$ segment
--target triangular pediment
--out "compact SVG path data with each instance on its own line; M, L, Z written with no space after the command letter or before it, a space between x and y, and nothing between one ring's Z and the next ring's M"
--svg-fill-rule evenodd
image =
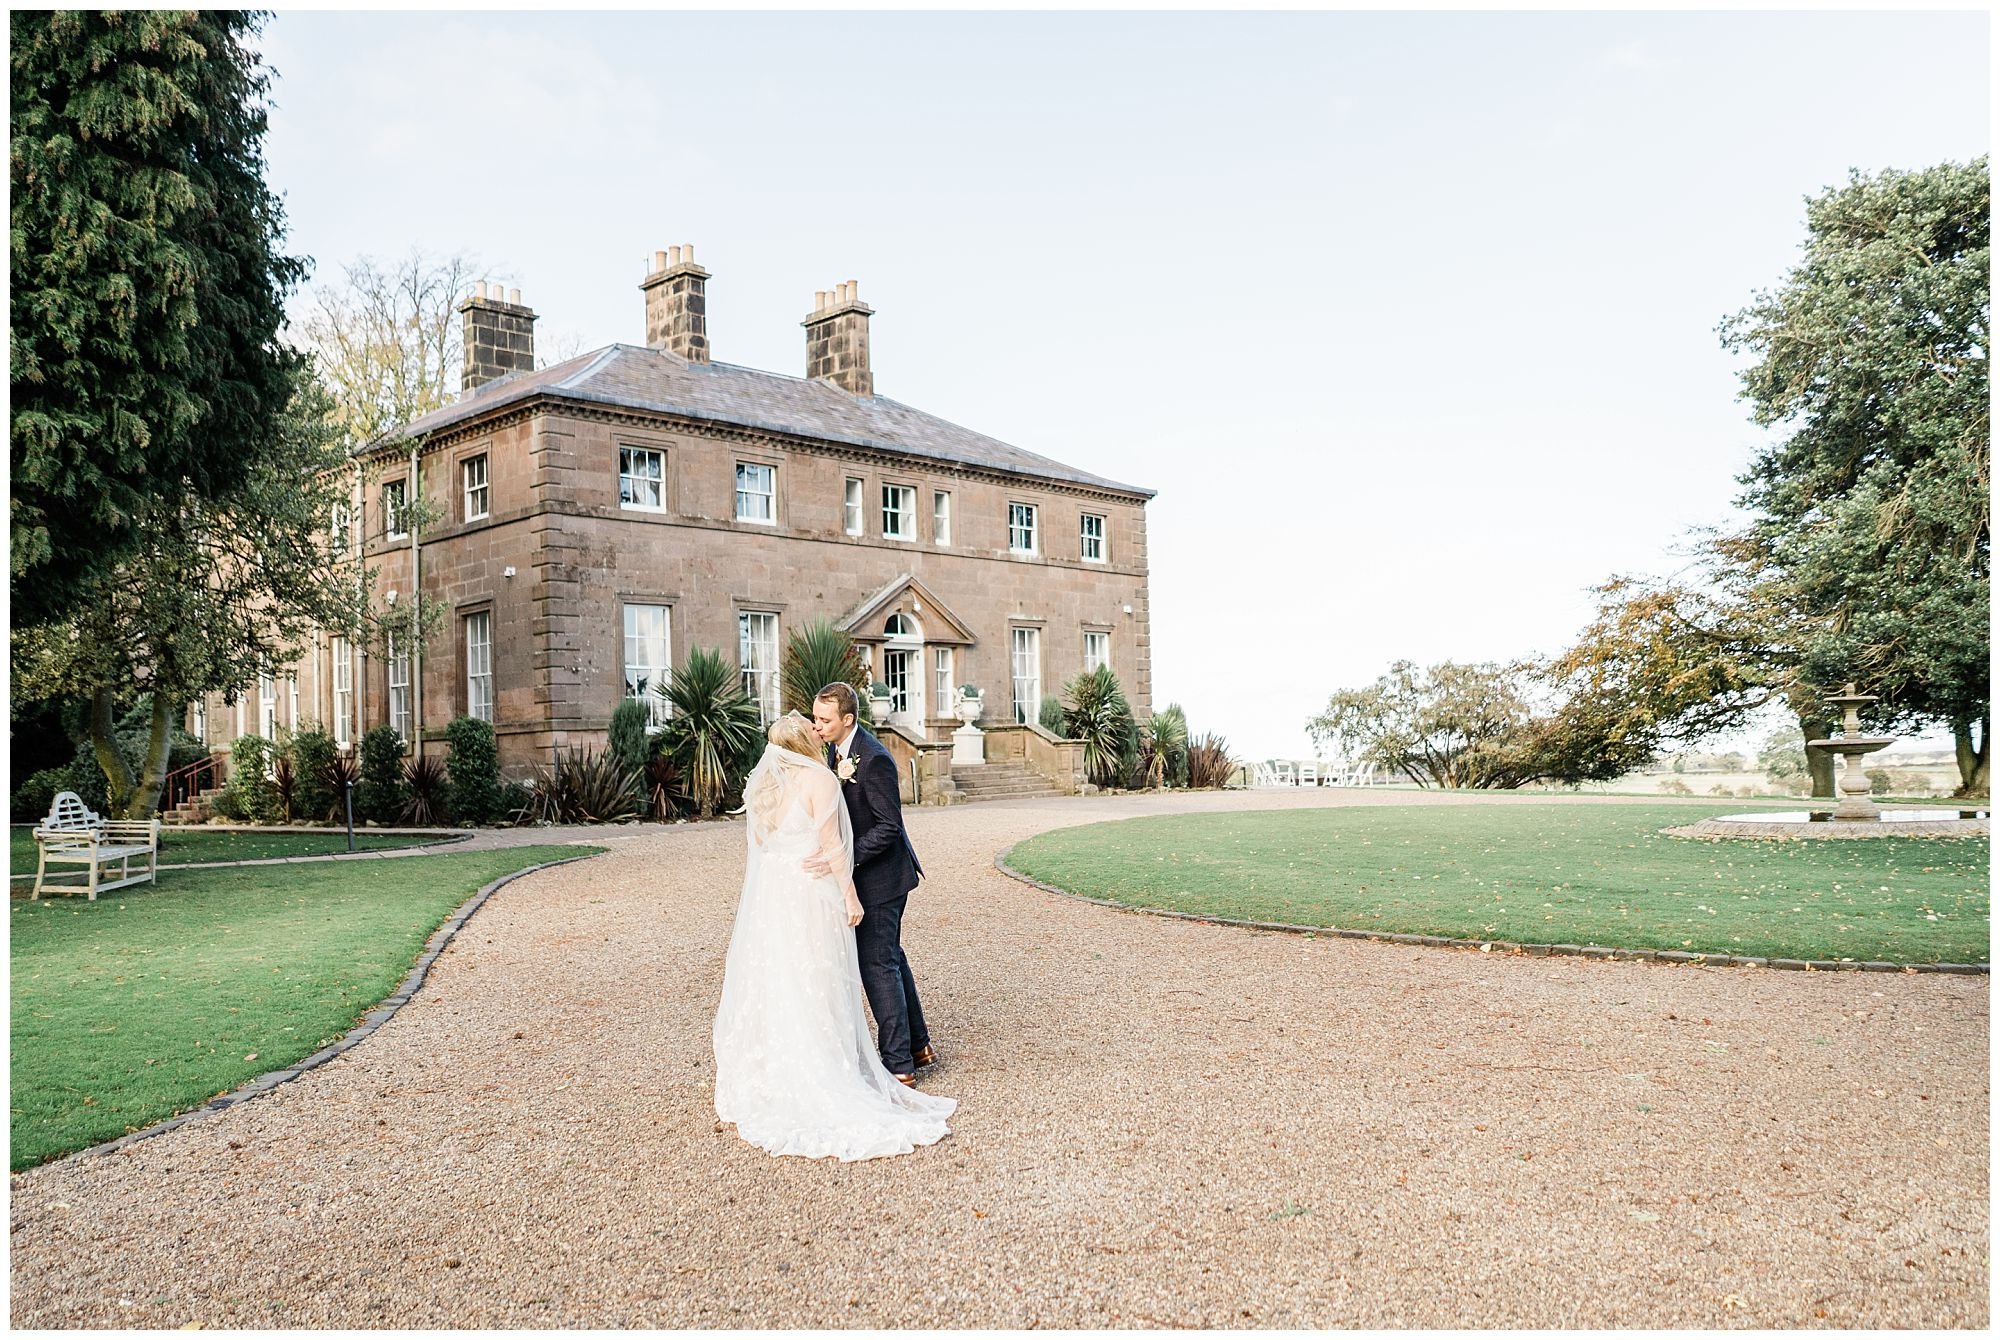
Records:
M977 640L966 624L913 575L904 574L871 595L837 621L838 626L861 642L879 642L884 640L884 626L891 616L900 613L911 616L922 628L924 642L948 645L974 645Z

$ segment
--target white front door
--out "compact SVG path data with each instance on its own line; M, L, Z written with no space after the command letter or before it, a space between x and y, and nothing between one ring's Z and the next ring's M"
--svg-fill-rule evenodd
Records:
M922 645L914 647L885 647L883 655L883 680L890 688L893 722L922 736L925 713L925 700Z

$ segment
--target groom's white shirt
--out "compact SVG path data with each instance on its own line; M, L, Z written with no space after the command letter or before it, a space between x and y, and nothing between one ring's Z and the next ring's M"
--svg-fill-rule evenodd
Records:
M858 731L858 723L848 732L846 736L837 746L837 760L847 758L851 752L852 745Z

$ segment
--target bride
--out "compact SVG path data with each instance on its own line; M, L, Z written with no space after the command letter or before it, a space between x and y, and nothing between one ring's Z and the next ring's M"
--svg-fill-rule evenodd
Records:
M882 1065L867 1024L853 931L864 915L851 879L853 831L839 785L806 718L791 712L769 727L769 743L745 789L748 864L727 957L721 1001L712 1029L716 1064L715 1108L719 1119L736 1124L739 1136L773 1154L858 1160L904 1153L943 1138L956 1101L906 1088ZM813 878L801 865L815 854L825 859L835 873Z

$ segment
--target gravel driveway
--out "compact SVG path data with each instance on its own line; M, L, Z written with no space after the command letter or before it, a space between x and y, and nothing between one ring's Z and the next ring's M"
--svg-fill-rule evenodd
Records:
M1495 955L1263 933L1123 913L1032 890L993 870L997 851L1045 828L1129 814L1298 804L1415 803L1421 795L1320 794L1015 802L913 812L910 827L931 878L912 900L905 935L942 1060L924 1084L961 1100L952 1137L915 1155L852 1165L773 1159L714 1126L709 1031L742 863L740 827L709 825L613 836L611 854L512 883L471 919L410 1005L359 1048L269 1095L107 1156L87 1155L12 1177L11 1316L14 1326L787 1327L1985 1327L1988 1322L1988 979L1941 975L1821 974Z

